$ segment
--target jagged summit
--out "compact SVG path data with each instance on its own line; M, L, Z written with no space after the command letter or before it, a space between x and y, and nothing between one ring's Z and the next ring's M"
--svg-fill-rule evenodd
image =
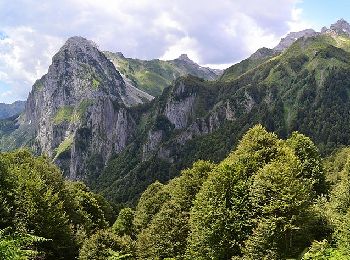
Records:
M263 47L259 49L249 57L254 60L255 60L264 58L270 56L274 55L274 54L278 53L278 51L273 49L265 48L267 47Z
M297 40L302 37L307 38L315 36L322 34L329 34L334 36L337 35L343 35L350 36L350 25L344 18L340 19L335 23L330 25L330 28L324 27L321 30L321 32L316 32L315 30L311 29L307 29L297 32L292 32L288 33L286 37L282 38L278 45L277 46L273 48L273 50L278 51L283 51L289 47Z
M67 39L67 40L57 53L55 54L53 58L53 62L58 62L64 60L78 59L82 62L87 62L87 58L88 59L98 60L103 59L102 54L99 50L97 44L92 41L80 36L74 36Z
M344 34L348 36L350 36L350 25L347 21L342 18L335 23L331 25L329 29L327 27L323 27L321 31L321 33L326 34L335 34L340 35Z
M81 46L79 47L86 46L93 47L98 49L98 47L96 43L94 41L90 40L87 39L81 36L73 36L69 38L68 38L63 47L72 46L76 45L77 46Z
M310 37L314 36L318 34L315 30L311 29L307 29L297 32L290 32L286 37L282 38L280 42L277 46L273 48L276 51L282 51L286 49L290 46L298 39L302 37Z
M116 52L115 55L121 58L125 58L124 54L121 52Z
M193 62L188 56L187 54L182 54L175 60L180 60L189 62Z

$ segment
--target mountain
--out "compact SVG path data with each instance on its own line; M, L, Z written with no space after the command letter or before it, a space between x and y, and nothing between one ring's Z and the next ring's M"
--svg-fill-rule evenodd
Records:
M121 53L103 52L113 63L118 71L136 87L144 91L153 96L159 96L165 87L169 86L174 80L180 76L188 75L188 74L208 80L215 80L221 75L222 71L208 68L200 66L188 58L187 54L182 54L179 58L166 61L157 59L151 60L144 60L127 58Z
M230 67L225 70L220 78L220 80L225 81L229 81L233 80L237 78L251 69L252 69L272 58L279 55L281 52L274 49L270 49L265 47L259 49L248 58L243 60L235 65Z
M302 36L283 51L262 48L247 59L227 69L219 79L211 82L191 75L179 77L158 96L153 98L135 87L135 82L124 74L119 73L110 56L99 51L93 43L80 37L71 37L55 56L47 74L35 83L27 101L25 112L19 117L1 122L0 130L2 134L1 149L11 149L23 145L31 146L37 153L45 153L59 165L68 178L85 180L93 189L100 192L119 206L125 204L135 204L142 191L155 180L165 182L178 175L180 170L189 166L199 158L218 162L226 156L246 130L258 123L284 137L297 130L311 137L325 155L341 145L350 145L350 52L350 38L343 33L322 32L309 37ZM183 55L177 62L190 63ZM161 61L149 61L144 64L159 63Z
M11 104L0 103L0 119L3 119L11 117L15 115L19 114L24 111L26 101L16 101Z
M335 23L331 25L329 29L327 27L323 27L321 31L321 33L325 34L326 33L330 34L350 36L350 26L348 22L343 19L340 19Z
M99 164L103 165L114 152L120 152L125 146L127 141L133 134L134 122L130 117L128 108L152 99L150 95L141 91L124 81L121 75L115 70L114 66L97 48L93 43L81 37L71 37L53 58L47 74L37 81L29 95L23 115L16 119L19 126L9 137L4 136L3 141L8 142L12 137L24 132L29 136L21 145L30 145L38 154L45 154L54 160L70 178L75 179L82 178L82 170L86 168L86 159L96 154L99 156Z
M299 131L311 137L317 144L323 154L329 153L337 147L350 144L350 118L348 112L350 108L350 39L342 35L318 34L311 37L303 37L296 40L291 46L281 53L267 50L262 51L263 55L254 55L248 59L227 69L219 81L209 82L190 76L180 78L170 87L165 89L162 95L148 104L138 128L137 138L122 152L109 161L106 168L91 185L115 202L136 202L139 192L156 180L165 182L178 174L179 170L189 166L199 158L216 162L222 160L237 143L238 138L253 125L259 123L283 137L287 136L294 131Z
M289 47L297 40L300 38L304 37L306 38L315 36L320 33L318 33L312 29L307 29L297 32L293 32L289 33L286 37L282 38L279 44L276 46L274 48L275 51L283 51L287 49Z

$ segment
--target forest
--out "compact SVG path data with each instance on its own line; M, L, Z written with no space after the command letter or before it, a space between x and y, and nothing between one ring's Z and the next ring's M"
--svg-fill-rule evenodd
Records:
M165 183L155 182L147 187L139 199L136 206L116 210L100 195L93 193L84 183L65 180L59 169L43 156L35 158L27 149L0 154L0 197L0 259L169 259L232 259L237 260L270 259L349 259L350 242L350 148L341 148L323 159L311 138L294 131L287 139L280 139L275 133L269 132L261 125L256 125L246 132L236 146L225 159L218 163L200 160L181 172L179 176Z

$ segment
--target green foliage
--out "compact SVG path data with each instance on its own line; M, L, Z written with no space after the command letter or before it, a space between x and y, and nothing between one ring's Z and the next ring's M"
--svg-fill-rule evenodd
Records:
M155 182L149 186L141 196L139 201L137 205L134 220L134 225L137 231L138 232L146 228L152 219L152 218L160 209L165 201L169 200L170 196L168 192L165 190L164 185L158 182Z
M24 234L25 238L34 238L40 237L45 238L45 243L40 243L35 247L48 259L72 259L77 255L78 247L87 236L99 229L107 227L106 217L110 212L108 205L100 196L93 194L81 183L65 182L58 168L43 157L34 157L27 151L21 150L16 152L0 154L0 195L2 202L0 208L0 229L9 229L11 239L4 239L16 246L17 237L13 234ZM37 242L43 242L39 238Z
M302 260L347 260L349 259L348 254L344 254L338 250L331 247L327 241L328 240L323 240L319 242L317 241L313 242L309 250L303 255Z
M54 158L54 161L57 158L62 154L70 150L73 143L73 135L69 135L71 136L66 137L59 145L55 150L56 154Z
M312 183L318 180L309 174L321 168L318 154L309 153L303 158L298 158L296 149L287 144L296 138L297 133L288 141L279 140L275 135L267 132L260 126L256 126L247 132L234 152L215 169L203 186L196 198L190 220L192 233L189 238L188 258L205 259L228 259L234 256L243 256L248 259L262 259L263 255L269 257L265 259L278 259L297 256L312 239L314 220L311 213L313 201ZM314 166L307 169L307 176L301 176L303 169L302 164L309 160L316 160ZM310 145L307 139L300 137L298 145L305 146ZM322 175L322 171L318 173Z
M192 206L194 198L211 170L215 166L209 162L199 161L194 164L192 168L184 170L179 177L173 179L170 183L163 187L169 194L170 198L163 203L159 211L153 211L152 219L137 236L137 255L146 259L162 259L171 257L180 258L184 255L186 247L188 235L190 231L189 222L189 212Z
M94 78L92 80L92 87L95 91L96 90L99 88L100 83L98 79Z
M119 213L117 220L115 222L112 227L113 232L120 236L126 235L131 236L133 236L134 232L133 222L134 218L134 211L130 208L123 208Z
M326 217L330 226L333 231L332 237L329 240L330 243L328 251L329 251L343 257L338 259L348 259L343 256L347 256L350 249L350 223L349 219L350 213L350 155L348 152L348 148L340 151L335 155L331 156L331 158L343 158L340 166L338 160L334 160L334 166L328 168L328 174L337 176L337 180L335 180L330 193L329 201L322 204L321 208L323 213ZM314 250L314 246L309 250ZM329 165L330 162L326 163Z
M278 55L278 53L277 53L272 50L265 48L263 48L259 50L264 53L261 57L257 58L251 57L244 60L226 69L223 74L220 78L221 81L231 81L237 79L237 78L250 70L255 68L274 57Z
M64 106L59 108L54 117L54 122L56 125L66 121L70 122L71 121L74 109L72 106Z
M131 239L127 236L120 237L115 234L109 230L99 230L89 238L85 241L80 251L79 258L81 260L88 260L92 259L96 260L115 259L132 259L133 243Z
M46 239L28 234L24 234L8 235L6 230L0 230L0 260L24 260L32 258L38 255L37 251L33 249L34 244L43 242L47 241Z
M196 162L192 168L182 171L181 175L165 185L155 182L143 193L135 210L133 225L130 224L134 212L129 207L122 211L114 226L115 230L129 230L133 228L136 235L136 257L143 259L250 259L276 259L297 258L304 253L304 249L315 239L326 236L329 229L325 224L324 218L320 216L316 206L319 197L328 192L321 160L317 149L310 139L296 132L287 140L281 140L274 134L268 132L260 124L248 131L239 143L237 148L227 158L217 165L202 161Z
M102 202L100 196L96 194L92 193L84 183L80 182L75 182L67 181L65 186L64 193L64 206L67 214L68 214L71 225L74 231L75 236L75 240L80 246L84 239L100 229L107 228L108 226L108 215L111 210L108 204L106 208L104 203Z

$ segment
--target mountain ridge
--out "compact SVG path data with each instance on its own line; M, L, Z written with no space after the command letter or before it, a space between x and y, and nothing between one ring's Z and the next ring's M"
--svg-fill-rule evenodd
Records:
M129 79L133 86L153 96L159 96L165 87L171 84L177 78L188 74L210 80L215 80L221 75L222 71L220 70L203 67L193 61L185 54L180 55L179 57L173 60L163 60L157 59L147 60L143 60L132 58L127 58L120 52L112 53L114 52L104 51L104 54L111 60L115 67L124 77Z
M23 101L19 100L12 103L0 103L0 119L3 119L8 118L21 113L24 111L26 101Z

